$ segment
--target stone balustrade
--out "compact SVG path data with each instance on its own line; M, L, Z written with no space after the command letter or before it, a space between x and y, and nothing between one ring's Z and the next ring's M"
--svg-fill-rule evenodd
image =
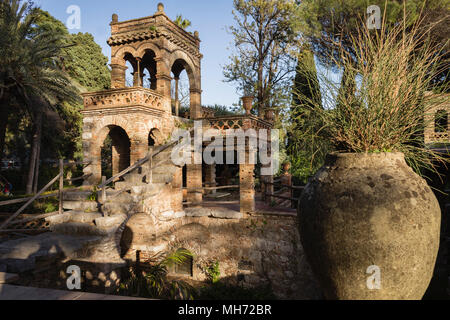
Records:
M140 87L134 87L128 88L113 89L99 92L87 93L83 94L84 104L85 110L93 110L100 109L139 106L165 111L164 100L163 96L152 90Z
M216 129L222 132L230 129L234 129L236 130L241 129L245 130L252 129L258 130L263 129L269 130L273 128L273 123L262 119L253 115L233 115L229 116L212 117L204 118L204 120L209 122L209 124L212 129Z

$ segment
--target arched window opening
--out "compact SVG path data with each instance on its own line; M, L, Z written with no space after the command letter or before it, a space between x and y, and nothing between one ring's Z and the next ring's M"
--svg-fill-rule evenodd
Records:
M104 142L102 147L101 154L102 176L109 178L118 173L124 170L130 166L130 151L131 143L129 138L125 130L120 127L116 126L109 126L110 131Z
M134 85L134 76L136 64L136 60L135 59L131 54L127 53L124 58L125 61L126 59L126 66L127 68L125 72L125 86L128 87L133 87Z
M435 132L438 133L443 133L448 131L448 114L446 110L439 110L436 112L435 119Z
M161 132L157 128L153 128L155 129L150 130L148 138L148 146L150 147L154 147L162 144L164 139Z
M157 66L155 58L156 57L155 53L151 50L147 50L142 58L140 66L141 66L142 78L143 76L142 83L144 88L155 90L157 89L157 81L156 77L157 71Z
M186 118L189 118L190 108L190 81L189 76L186 69L186 63L182 60L177 60L172 67L171 95L172 101L172 109L173 115L175 115Z

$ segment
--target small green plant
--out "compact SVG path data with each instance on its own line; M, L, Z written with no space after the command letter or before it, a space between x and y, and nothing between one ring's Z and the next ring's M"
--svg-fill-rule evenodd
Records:
M94 186L93 189L92 193L87 197L87 200L92 201L97 201L98 197L98 191L96 186Z
M44 205L45 211L45 213L50 213L58 211L58 205L55 204L51 202L49 202Z
M215 261L206 268L206 273L209 279L213 284L218 282L220 279L220 270L219 261Z
M183 300L194 300L195 289L186 282L178 280L172 280L168 278L169 268L175 265L180 265L193 255L187 250L181 249L171 253L158 253L148 260L142 265L137 265L130 268L128 278L122 282L116 292L118 294L139 297L158 299Z

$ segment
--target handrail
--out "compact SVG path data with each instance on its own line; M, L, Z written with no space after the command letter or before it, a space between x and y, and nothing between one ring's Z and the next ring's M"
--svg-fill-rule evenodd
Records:
M25 202L33 198L31 197L25 197L27 198L22 198L11 200L4 201L0 202L0 206L4 206L9 205L21 203ZM36 200L50 198L50 197L54 197L58 195L58 192L54 192L54 193L49 194L38 197Z
M151 159L174 145L176 145L184 137L182 137L165 145L157 147L155 151L137 162L133 165L127 168L121 172L103 182L99 185L97 187L98 190L102 189L109 184L114 181L122 177L126 174L140 167L145 163ZM189 129L189 134L190 134L195 131L192 128L190 131ZM153 167L149 169L151 170L155 167Z
M4 229L8 224L20 214L33 202L40 196L49 188L63 176L60 172L55 178L54 178L42 189L25 204L10 217L1 225L0 226L0 230Z
M38 199L43 199L58 196L59 200L59 207L58 214L63 214L63 208L64 180L64 167L67 166L82 164L88 164L91 162L82 161L70 163L66 163L60 158L59 165L59 172L57 176L52 179L49 183L36 194L34 196L18 199L4 201L0 202L0 206L4 206L8 205L21 203L26 202L24 205L0 225L0 231L4 231L5 227L11 224L17 224L25 221L13 221L16 217L20 215L31 203ZM46 195L41 195L45 192L57 181L59 181L59 187L57 192L53 192ZM88 174L83 176L79 178L70 179L66 179L66 181L76 181L87 177L92 174ZM40 219L44 215L39 215L41 216L32 217L24 220L31 221Z

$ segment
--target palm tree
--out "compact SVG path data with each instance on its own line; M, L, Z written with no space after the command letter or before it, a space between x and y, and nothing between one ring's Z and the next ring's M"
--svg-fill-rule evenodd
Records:
M54 108L63 101L74 103L80 100L78 92L66 73L61 70L61 50L64 46L60 37L36 27L36 22L40 11L30 3L17 0L0 0L0 161L3 153L6 129L11 113L17 111L13 106L24 109L33 119L34 129L27 186L27 193L31 193L33 184L36 164L39 160L38 152L41 138L43 111L49 108Z
M186 19L183 19L182 15L177 15L176 20L175 18L174 23L180 27L180 28L185 29L191 26L191 21Z

